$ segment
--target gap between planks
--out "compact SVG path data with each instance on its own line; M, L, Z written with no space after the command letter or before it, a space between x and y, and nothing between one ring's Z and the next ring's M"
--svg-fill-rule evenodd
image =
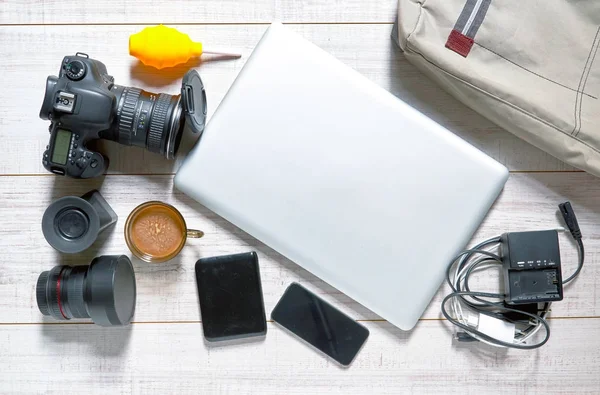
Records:
M164 22L152 22L144 23L140 22L124 23L92 23L42 23L20 24L0 23L0 27L19 27L42 26L143 26L163 24L164 25L197 26L246 26L251 25L262 26L260 25L267 26L273 22L208 22L204 23L186 22ZM351 22L303 22L295 21L291 22L280 22L285 25L390 25L394 25L394 21L370 22L353 21Z
M23 326L52 325L94 325L94 322L46 322L34 323L28 322L26 323L0 323L0 326ZM174 320L172 321L132 321L130 325L157 324L198 324L203 322L200 320ZM550 316L546 320L579 320L600 319L600 316L583 316L561 317L554 317ZM381 322L388 322L383 319L357 319L356 322L372 323ZM446 321L446 318L420 318L419 321ZM267 323L274 323L274 320L266 320Z
M534 174L543 173L541 174L550 173L564 174L567 173L586 173L582 170L512 170L508 172L511 174ZM175 173L110 173L101 176L101 177L124 176L174 176L177 174ZM53 177L57 175L50 173L37 173L39 174L31 173L25 173L21 174L17 173L9 173L5 174L0 174L0 177Z

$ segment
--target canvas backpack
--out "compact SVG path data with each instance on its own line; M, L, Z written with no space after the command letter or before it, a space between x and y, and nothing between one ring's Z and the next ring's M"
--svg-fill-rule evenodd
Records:
M510 1L504 0L399 0L397 20L392 36L410 61L455 97L498 125L565 162L600 177L600 56L597 52L600 42L600 1L537 0Z

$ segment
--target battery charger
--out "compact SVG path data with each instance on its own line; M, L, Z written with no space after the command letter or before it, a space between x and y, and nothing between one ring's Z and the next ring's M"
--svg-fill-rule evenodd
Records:
M462 252L448 265L445 279L452 290L443 300L441 306L442 313L449 322L461 329L455 336L458 341L479 341L494 346L531 350L543 346L550 338L550 327L546 319L550 311L551 302L563 300L563 286L569 283L578 276L582 269L585 255L581 232L574 212L570 203L566 202L558 205L561 215L578 248L579 261L576 270L563 280L558 235L557 230L551 230L520 232L510 232L484 241ZM475 272L500 265L503 273L504 293L492 293L471 290L469 286L469 278ZM536 335L542 328L544 335L540 340Z
M517 305L535 303L559 301L563 299L563 294L560 253L558 235L557 230L545 230L543 231L516 232L506 233L501 237L500 246L503 268L505 295L505 302L509 305Z

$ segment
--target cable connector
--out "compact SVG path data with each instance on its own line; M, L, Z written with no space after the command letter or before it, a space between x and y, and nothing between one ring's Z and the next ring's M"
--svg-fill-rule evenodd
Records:
M477 328L478 331L487 335L495 339L500 340L507 343L513 343L515 335L515 324L501 319L496 318L486 314L480 313L479 316L479 324Z
M585 256L585 252L581 233L576 216L570 203L568 201L559 205L559 209L570 232L576 243L578 247L579 253L579 262L576 271L570 276L565 280L563 280L563 285L568 283L572 280L577 277L582 269L584 262Z
M464 315L466 316L466 324L470 327L476 329L478 329L477 328L479 324L479 318L480 314L478 313L473 312L469 311L466 311Z
M460 342L476 342L479 340L472 336L467 332L460 331L455 333L455 340L459 341Z
M568 200L567 202L559 204L559 209L568 228L571 234L575 240L581 240L582 236L578 223L577 219L570 202Z

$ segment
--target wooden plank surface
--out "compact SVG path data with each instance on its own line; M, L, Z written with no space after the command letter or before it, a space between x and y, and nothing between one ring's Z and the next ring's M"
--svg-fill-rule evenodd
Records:
M134 258L138 289L136 322L200 320L193 264L201 257L256 250L259 254L265 306L269 312L292 281L303 283L356 319L381 319L373 313L176 190L172 189L172 176L108 176L103 180L70 180L49 175L42 177L1 177L0 218L3 225L0 231L0 306L11 313L0 316L1 323L36 323L53 321L41 316L36 306L33 288L40 272L59 264L88 264L94 256L105 254L130 254L123 239L123 228L126 217L136 205L149 200L162 200L179 207L189 227L202 229L207 235L201 240L190 240L180 257L164 264L148 264ZM512 174L501 196L474 237L475 242L509 231L555 228L562 225L556 216L558 203L570 199L576 210L584 237L588 261L579 279L565 289L565 300L554 304L552 315L556 317L587 317L600 316L598 293L600 289L600 267L597 263L600 250L600 180L584 173L555 173ZM51 201L64 195L81 195L97 187L119 216L117 225L102 235L97 243L84 253L72 255L62 255L53 250L43 238L40 222L44 211ZM578 255L568 236L561 235L561 252L565 273L573 272ZM423 317L441 318L439 305L448 288L444 286L434 299ZM478 289L496 291L500 281L495 274L472 283ZM398 301L399 308L410 301ZM399 285L409 279L398 279ZM47 196L39 191L52 191Z
M600 319L583 319L573 328L573 320L551 320L552 340L538 351L528 352L452 343L452 330L445 321L422 321L414 332L403 332L386 323L366 323L370 336L354 363L346 370L329 361L273 324L269 324L266 339L223 345L212 345L203 341L200 324L135 324L126 328L102 328L92 325L34 325L0 326L0 378L3 392L14 394L48 393L107 394L122 393L199 394L222 393L241 394L394 394L411 393L434 394L559 394L597 394L600 387L600 336Z
M450 394L600 393L600 266L600 181L569 166L504 131L451 98L406 61L389 37L397 1L327 0L204 0L142 0L135 2L108 0L85 2L6 0L0 2L0 99L0 140L4 149L0 165L0 356L0 393L14 394L47 393L148 393L365 394L431 393ZM194 66L201 74L207 88L210 115L219 104L271 20L292 23L291 28L507 166L512 171L507 186L474 238L478 240L508 231L554 228L560 224L555 205L570 199L577 212L584 236L588 260L580 278L565 289L565 299L553 306L550 323L553 332L549 343L539 350L528 352L452 342L453 327L440 318L439 303L448 289L443 285L414 331L402 332L338 291L172 188L172 175L179 165L137 148L124 147L110 142L99 146L111 158L111 175L93 180L72 180L48 175L41 165L41 155L48 141L47 123L38 118L46 76L55 74L62 57L80 50L105 63L118 84L136 86L150 91L176 94L184 72ZM203 340L193 267L197 258L252 250L258 251L267 315L290 282L297 280L369 328L371 336L350 369L342 369L270 322L266 339L212 345ZM205 239L190 241L179 258L165 264L151 265L134 259L138 289L135 324L124 328L101 328L88 323L59 324L38 312L33 289L39 273L58 264L86 264L98 254L129 254L123 239L124 218L138 204L151 198L170 202L180 209L190 225L207 231ZM42 237L40 221L47 204L61 196L82 194L93 188L99 188L120 218L117 226L104 232L96 244L83 254L65 256L54 251ZM127 38L148 24L171 23L209 47L238 49L244 56L237 61L192 63L161 72L143 66L127 55ZM561 234L561 252L565 273L573 271L577 253L569 238ZM481 290L498 288L497 275L475 277L472 285ZM188 135L187 148L194 142Z
M0 26L0 51L3 55L0 59L0 81L5 99L0 109L0 140L7 149L0 164L0 174L47 174L41 163L41 157L49 138L47 131L49 123L38 118L47 76L56 73L63 57L81 51L105 63L109 72L118 84L136 86L149 91L176 94L180 88L181 78L189 67L196 66L204 81L207 92L209 116L214 112L268 25L178 26L194 37L202 39L207 47L230 47L243 53L242 59L231 61L207 62L197 65L193 63L161 71L144 66L128 55L128 36L140 30L140 26L112 26ZM373 81L431 117L514 171L545 171L572 170L567 165L501 129L461 104L443 91L409 63L390 40L391 25L328 25L291 25L292 29L329 52ZM179 164L137 147L125 147L112 142L104 142L100 147L111 160L109 172L133 174L173 173Z
M395 0L378 1L346 0L256 0L250 1L228 0L205 0L201 1L185 0L140 0L136 1L102 0L89 2L52 0L39 1L21 0L3 0L0 4L0 24L66 24L79 23L94 24L109 23L139 24L158 23L170 24L179 23L269 23L275 20L297 23L350 22L354 23L381 22L391 23L395 18L397 4Z

